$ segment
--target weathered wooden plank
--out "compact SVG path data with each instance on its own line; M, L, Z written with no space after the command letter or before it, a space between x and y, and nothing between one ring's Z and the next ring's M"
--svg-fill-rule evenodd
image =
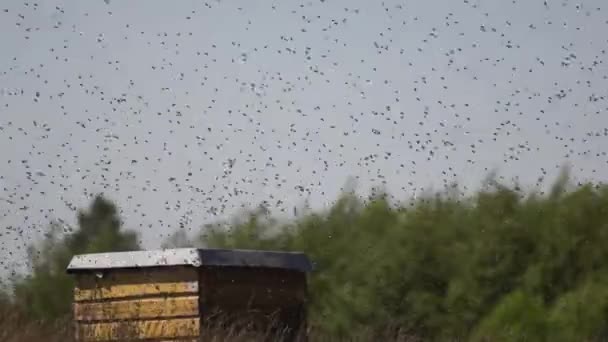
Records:
M169 339L198 337L200 334L199 318L181 318L179 319L138 321L132 321L105 323L96 323L90 324L78 323L76 333L78 341L123 341L133 339Z
M130 319L145 319L171 317L175 317L198 316L198 296L187 296L185 297L152 298L116 301L79 303L74 303L74 319L78 321L92 321L107 320Z
M109 284L103 287L91 288L82 288L77 285L74 290L74 298L75 302L113 299L146 296L159 296L173 294L198 294L198 281L190 281L188 282L176 282L133 284Z

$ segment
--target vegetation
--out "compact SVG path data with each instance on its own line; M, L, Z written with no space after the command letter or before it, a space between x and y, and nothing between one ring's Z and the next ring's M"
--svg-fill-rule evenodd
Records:
M74 254L115 251L138 250L139 246L136 233L121 230L121 222L114 204L101 196L97 196L93 200L88 210L79 212L77 217L78 229L72 233L62 234L65 226L57 222L51 223L50 228L45 240L38 245L30 247L28 255L32 273L24 277L13 279L14 300L13 304L30 318L47 321L53 320L59 317L63 318L70 311L73 288L72 278L64 272Z
M463 340L478 341L600 341L608 338L608 248L608 186L590 183L573 187L565 175L556 182L549 193L524 193L518 189L495 184L468 197L456 196L457 192L438 193L415 199L404 205L397 205L381 194L364 201L351 193L345 193L326 211L307 214L287 222L272 219L264 208L255 210L232 222L227 229L225 224L205 226L200 235L190 240L181 232L165 244L172 247L200 245L219 247L288 250L299 250L308 253L315 263L316 271L310 276L310 322L318 335L329 336L331 340L365 336L368 340L411 335L429 341ZM61 317L69 311L69 280L62 274L71 254L92 251L138 249L135 234L121 231L115 209L105 211L98 208L115 208L101 198L97 198L87 213L80 213L78 231L60 238L52 233L41 246L32 250L32 275L14 282L14 296L0 296L0 305L12 305L47 319Z

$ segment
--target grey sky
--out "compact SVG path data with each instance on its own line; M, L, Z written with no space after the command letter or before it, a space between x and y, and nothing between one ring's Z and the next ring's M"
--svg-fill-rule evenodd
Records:
M313 208L323 208L334 199L349 175L357 178L361 194L382 183L398 199L405 199L425 189L456 180L469 187L476 187L490 169L498 168L507 180L517 175L524 184L535 185L541 175L552 181L561 163L570 162L577 178L604 180L608 162L603 145L607 143L605 48L608 13L600 1L465 1L207 1L53 1L27 2L10 0L0 4L0 216L0 259L22 260L24 246L39 237L52 218L74 222L74 208L87 206L90 195L102 191L119 204L126 226L141 231L146 247L154 248L183 222L188 230L267 200L275 213L290 213L307 198Z

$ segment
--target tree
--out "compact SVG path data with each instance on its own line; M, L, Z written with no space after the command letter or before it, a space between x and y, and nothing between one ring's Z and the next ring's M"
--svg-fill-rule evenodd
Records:
M161 249L180 248L190 248L195 247L195 243L189 238L186 232L182 229L176 231L167 238L161 245Z
M520 341L545 341L547 329L546 312L541 300L521 291L514 291L504 297L488 315L481 321L472 337L472 341L495 341L499 342Z
M33 318L42 319L54 319L69 313L71 307L73 286L73 279L64 272L74 254L139 250L138 237L135 232L122 230L122 225L115 205L101 195L96 195L87 211L79 211L77 218L78 222L78 229L71 234L62 234L64 229L63 225L57 222L51 223L49 231L44 240L40 244L31 246L28 251L28 255L32 269L30 275L14 281L15 303Z

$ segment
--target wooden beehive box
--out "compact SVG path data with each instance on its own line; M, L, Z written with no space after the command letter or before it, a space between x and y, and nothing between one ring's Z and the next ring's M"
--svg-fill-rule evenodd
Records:
M285 335L289 340L306 328L306 310L307 294L306 273L312 270L311 263L304 254L283 252L186 248L165 250L88 254L75 256L66 270L75 277L73 313L76 341L119 341L130 340L161 341L168 340L193 341L205 340L210 322L221 320L225 323L235 324L242 323L250 325L256 323L259 329L266 329L271 319L292 333Z

